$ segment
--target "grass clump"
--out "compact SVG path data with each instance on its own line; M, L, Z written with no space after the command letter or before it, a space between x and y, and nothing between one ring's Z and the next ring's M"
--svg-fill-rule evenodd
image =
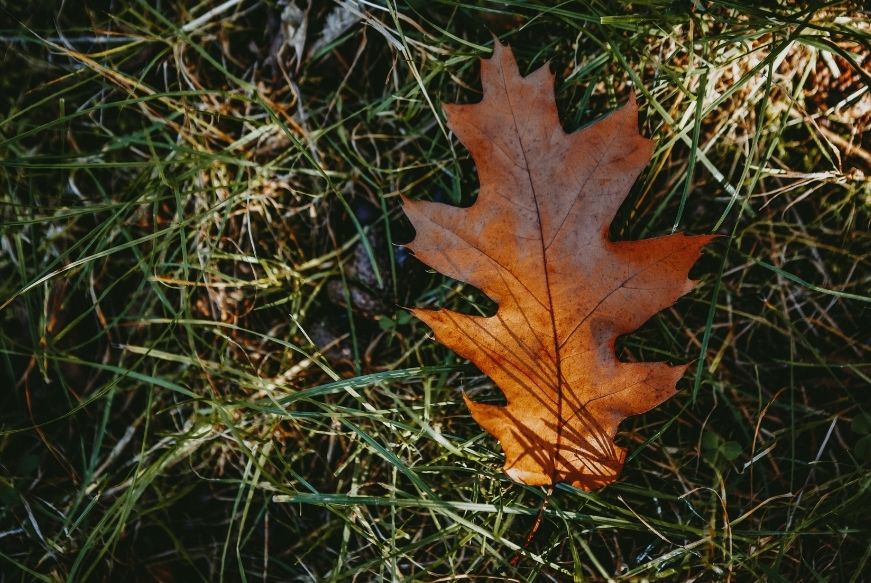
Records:
M242 0L226 2L0 2L4 52L0 114L0 375L0 571L4 580L267 581L444 581L476 578L515 581L866 581L871 570L869 528L871 336L869 239L871 142L863 135L871 116L868 17L855 3L643 2L629 5L589 2L313 1ZM473 201L478 182L469 155L446 129L438 101L478 101L478 58L490 55L490 30L510 44L526 72L551 62L563 124L571 131L606 114L637 92L644 134L658 141L653 160L614 222L613 237L631 239L673 232L722 233L699 266L695 292L619 343L621 359L693 362L680 394L652 412L626 421L618 438L631 454L619 483L592 494L558 486L528 547L523 545L545 494L503 477L499 447L469 417L460 393L498 399L493 383L434 341L400 306L442 306L469 312L493 308L476 290L433 273L395 245L412 239L397 194L459 204Z

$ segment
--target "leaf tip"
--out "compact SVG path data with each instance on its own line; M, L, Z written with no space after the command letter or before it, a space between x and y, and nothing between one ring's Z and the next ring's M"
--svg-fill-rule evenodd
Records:
M501 55L502 50L506 48L507 45L503 45L498 37L493 31L489 31L492 37L493 41L493 50L490 58L496 57Z

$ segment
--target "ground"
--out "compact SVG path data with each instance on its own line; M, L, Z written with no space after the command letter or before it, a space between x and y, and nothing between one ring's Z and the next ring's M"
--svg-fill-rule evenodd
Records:
M860 3L652 1L636 3L410 0L287 1L85 0L0 2L0 174L0 579L12 581L867 581L871 572L871 182L871 90L871 25ZM617 343L621 360L690 363L678 395L654 410L621 423L616 442L630 451L619 481L591 494L559 484L544 504L548 489L519 485L503 474L500 444L472 420L462 396L499 403L502 394L484 374L441 345L404 307L445 307L467 313L492 314L494 303L470 286L435 273L400 245L414 238L398 195L467 206L479 188L471 156L447 129L441 103L480 101L479 59L490 56L495 36L512 47L524 75L547 63L556 76L557 105L566 132L583 127L637 96L642 134L657 141L653 157L611 226L613 240L634 240L673 232L721 234L692 272L696 290Z

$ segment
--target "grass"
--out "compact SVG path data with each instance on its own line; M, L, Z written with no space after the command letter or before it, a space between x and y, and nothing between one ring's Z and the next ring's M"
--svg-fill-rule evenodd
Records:
M871 296L871 139L863 135L871 117L869 15L852 2L598 2L377 0L339 4L315 0L302 26L299 12L273 1L78 0L29 2L0 1L3 54L0 107L0 380L0 578L4 581L867 581L871 572ZM550 62L562 121L570 132L606 114L637 92L642 133L657 140L656 154L612 225L614 238L636 239L674 231L723 234L694 271L697 290L619 342L621 359L693 362L676 398L623 424L617 440L631 455L619 482L594 493L558 486L528 547L523 544L543 504L544 490L516 484L502 474L500 446L471 419L460 395L499 399L493 383L433 339L400 305L487 312L493 304L471 287L433 273L395 244L412 239L397 194L469 205L478 185L470 155L446 130L439 103L479 100L478 58L489 56L490 30L512 46L525 72Z

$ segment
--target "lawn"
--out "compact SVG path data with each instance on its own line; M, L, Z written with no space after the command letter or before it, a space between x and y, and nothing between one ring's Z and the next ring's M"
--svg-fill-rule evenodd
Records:
M0 0L0 581L302 581L670 581L871 582L871 132L871 14L858 2L651 0L629 4L578 0L120 0ZM469 207L480 189L472 156L449 130L441 103L477 103L482 97L480 70L497 40L512 47L524 75L546 64L554 72L560 123L571 133L638 98L640 133L655 141L654 154L610 226L612 240L634 240L669 234L720 234L693 269L696 289L616 343L620 360L689 364L676 397L621 424L616 442L630 452L618 481L594 492L521 485L504 474L501 444L474 422L464 401L505 402L500 389L473 365L440 344L404 307L447 308L466 314L493 315L497 305L478 289L429 269L402 245L415 237L399 196Z

